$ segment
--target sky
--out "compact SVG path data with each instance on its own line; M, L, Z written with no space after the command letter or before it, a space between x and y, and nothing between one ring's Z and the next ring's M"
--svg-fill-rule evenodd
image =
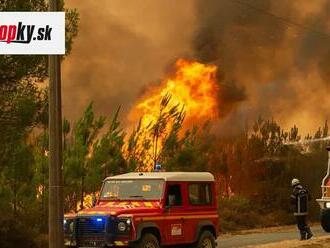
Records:
M217 65L219 69L218 77L219 87L219 106L220 118L216 125L225 133L235 133L245 125L247 121L251 122L260 115L278 120L286 129L296 124L300 128L302 133L313 132L330 116L330 100L328 96L330 77L330 2L325 0L302 0L298 1L276 0L147 0L140 1L131 0L66 0L66 8L77 8L81 18L79 34L74 42L72 53L63 62L63 110L65 117L75 121L89 102L93 101L98 114L109 115L120 106L122 107L122 119L127 122L126 116L150 84L158 84L171 69L177 58L186 58Z
M168 67L179 58L189 53L195 19L193 6L189 0L176 1L160 0L162 1L146 0L142 1L100 0L96 1L92 0L83 1L75 0L68 0L66 6L70 8L77 8L80 14L80 29L79 34L74 43L72 53L63 63L63 106L64 114L71 118L76 119L89 102L93 101L96 109L99 114L109 115L121 105L123 114L128 112L148 85L159 82L164 75Z

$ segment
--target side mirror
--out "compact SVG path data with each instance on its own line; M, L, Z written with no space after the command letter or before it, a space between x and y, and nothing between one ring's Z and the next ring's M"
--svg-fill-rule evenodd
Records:
M97 203L97 200L95 195L93 195L92 198L92 207L95 207Z
M168 212L170 208L169 204L168 206L167 204L164 208L164 212Z

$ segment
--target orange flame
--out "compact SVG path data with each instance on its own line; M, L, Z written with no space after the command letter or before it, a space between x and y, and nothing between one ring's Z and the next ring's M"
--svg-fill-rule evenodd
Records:
M94 198L97 199L99 197L100 193L101 192L94 192L96 193L91 193L89 194L85 193L84 198L82 209L88 209L93 207L93 202ZM77 209L81 209L81 203L79 200L77 203Z
M186 128L197 123L216 118L218 115L218 104L217 106L218 87L216 81L216 75L217 67L214 65L206 65L195 61L191 61L180 59L175 63L175 72L166 79L162 81L160 85L149 89L148 91L137 104L131 113L130 119L134 121L142 117L140 125L141 130L152 128L157 128L160 116L160 112L170 112L174 109L184 112L185 121L182 125ZM152 133L144 133L152 143L147 153L144 155L143 164L136 169L139 171L151 171L158 161L158 156L162 148L162 134L158 135L158 131L153 130ZM161 107L161 102L164 100L167 104ZM143 147L143 139L137 142ZM171 125L164 127L167 130ZM167 120L170 122L173 120Z
M175 106L184 107L187 121L192 122L200 120L217 118L218 112L217 100L218 88L216 81L216 75L217 67L214 65L207 65L194 61L179 59L175 65L175 74L164 80L163 80L160 86L152 88L149 91L136 106L132 116L134 117L142 116L142 126L146 126L156 121L159 113L159 105L161 100L165 95L169 94L171 97L168 108L169 109Z

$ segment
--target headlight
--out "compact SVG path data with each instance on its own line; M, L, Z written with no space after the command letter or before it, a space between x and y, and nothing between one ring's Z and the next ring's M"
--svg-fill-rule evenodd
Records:
M64 231L66 234L73 233L74 229L74 219L64 219Z
M126 223L121 221L122 222L119 222L117 226L119 231L121 232L125 232L127 227Z
M118 223L117 226L118 231L122 233L124 233L125 231L125 233L130 231L131 225L131 219L129 218L126 219L126 218L122 219L119 219L117 223Z
M325 208L330 208L330 202L326 202L325 206L327 207Z
M74 222L72 221L69 225L69 229L72 234L74 230Z

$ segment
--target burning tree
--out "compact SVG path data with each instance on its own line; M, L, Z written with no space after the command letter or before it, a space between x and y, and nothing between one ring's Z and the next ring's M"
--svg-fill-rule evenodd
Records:
M218 92L218 87L216 81L216 66L202 64L197 62L180 59L175 63L175 72L163 81L159 86L150 88L149 94L145 94L132 111L130 115L132 120L140 119L138 126L133 132L129 140L128 150L129 158L135 157L134 162L136 166L137 170L151 170L157 162L162 162L163 147L165 145L169 146L178 135L182 126L183 130L194 129L194 124L202 122L207 122L208 119L215 119L218 115L218 102L217 98ZM137 161L136 155L144 157L143 161ZM191 135L196 131L193 131L189 134Z

